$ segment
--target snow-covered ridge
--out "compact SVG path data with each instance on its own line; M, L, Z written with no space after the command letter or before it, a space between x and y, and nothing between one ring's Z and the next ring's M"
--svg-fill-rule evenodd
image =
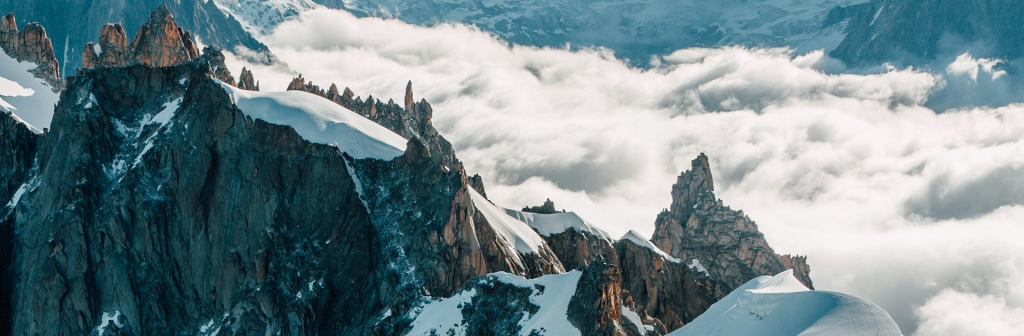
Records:
M531 332L540 331L542 335L576 336L582 333L568 321L568 306L576 290L577 285L582 275L580 271L576 270L567 273L547 275L533 279L528 279L502 272L489 274L487 281L494 281L522 288L526 288L533 291L529 298L530 302L540 308L534 315L526 312L519 322L521 329L518 335L531 335ZM462 309L467 306L478 293L473 288L458 293L450 298L434 300L417 309L417 315L411 326L411 330L406 335L410 336L431 335L466 335L466 327L463 323Z
M901 336L898 326L886 312L876 305L864 299L841 293L822 291L810 291L794 277L791 269L772 277L762 276L748 282L715 304L691 323L668 335L674 336L753 335L792 336L861 336Z
M407 140L378 124L345 108L319 96L299 91L271 92L259 92L242 90L218 81L242 113L250 117L274 124L292 127L299 135L309 142L335 146L357 159L370 158L390 160L403 154Z
M591 224L573 212L558 213L552 214L539 214L519 211L511 209L504 209L507 214L525 223L535 230L541 235L546 237L555 234L562 233L570 229L575 229L580 232L586 232L610 241L612 240L606 232Z
M518 251L523 254L538 253L545 244L544 240L528 225L510 216L500 208L490 203L487 199L471 188L469 189L472 199L478 210L482 213L496 233L512 246Z
M667 253L661 250L652 243L637 232L633 230L628 231L620 240L628 240L642 247L649 249L665 258L667 260L677 263L683 263L683 261L670 255Z

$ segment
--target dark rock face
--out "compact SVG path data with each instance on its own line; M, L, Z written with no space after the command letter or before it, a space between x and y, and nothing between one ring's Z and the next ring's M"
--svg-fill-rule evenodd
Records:
M687 262L695 258L705 264L712 278L721 283L723 292L729 292L755 277L763 275L774 275L787 269L781 257L772 249L757 228L756 224L740 211L733 210L715 198L713 181L707 157L702 154L692 161L692 169L681 174L672 189L673 201L671 207L658 215L654 234L651 241L662 250ZM801 282L813 289L809 277L800 277Z
M619 260L618 254L611 242L601 237L598 237L588 232L577 231L574 227L564 232L543 237L552 250L567 270L581 269L595 262L601 263L618 264Z
M64 84L62 79L58 62L55 55L51 40L47 35L45 28L37 23L29 23L23 29L19 31L14 13L12 12L0 18L0 47L6 54L20 62L31 62L39 66L29 71L37 78L43 79L56 93L62 90Z
M915 64L926 62L944 54L954 57L970 50L975 56L1014 59L1024 56L1024 40L1019 38L1024 34L1024 28L1018 23L1024 14L1024 4L1018 1L982 0L875 0L850 10L859 12L851 19L848 35L831 55L852 65L868 65L886 62ZM985 48L970 48L977 43L985 44Z
M352 91L347 87L341 93L333 83L327 91L312 82L307 82L301 74L288 85L287 90L295 90L309 92L326 98L359 114L364 116L402 136L407 139L418 138L434 153L440 156L444 165L450 169L454 167L458 161L450 142L443 138L432 125L431 120L433 112L431 105L424 100L416 103L413 97L411 80L407 85L404 108L391 101L384 103L369 96L364 102L360 97L356 97Z
M664 332L675 330L692 321L725 295L717 283L703 274L692 270L684 264L668 260L651 250L624 239L616 242L615 246L618 251L622 278L622 288L624 295L628 295L634 310L641 311L658 320L665 330Z
M554 203L550 199L546 199L546 201L540 206L532 206L534 207L527 206L522 209L523 212L528 212L542 214L552 214L558 212L555 207Z
M41 136L32 132L12 114L8 112L0 114L0 146L7 149L0 157L0 203L5 205L0 218L0 302L6 303L11 301L16 274L11 271L11 264L13 260L13 251L14 237L13 226L8 215L10 203L15 202L12 198L21 196L29 183L30 173ZM14 309L8 304L0 304L0 327L0 335L6 335L10 332L9 328Z
M571 323L578 328L583 335L625 335L618 323L622 316L621 307L621 290L620 285L621 281L618 267L608 264L596 263L582 270L582 275L577 285L576 292L569 304L568 313L568 318Z

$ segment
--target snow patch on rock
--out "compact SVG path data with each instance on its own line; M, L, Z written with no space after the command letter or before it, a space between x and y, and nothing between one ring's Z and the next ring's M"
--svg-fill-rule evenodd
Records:
M586 232L594 235L609 241L612 240L606 232L588 222L574 212L570 212L550 214L541 214L525 212L509 209L504 210L510 216L520 221L525 223L535 230L541 235L547 237L556 234L562 233L570 229L574 229L580 232Z
M625 234L620 240L628 240L640 246L651 250L656 253L660 255L667 260L677 263L683 263L683 261L668 254L661 250L648 240L642 236L638 232L631 230Z
M470 187L469 191L473 201L477 208L481 212L498 235L521 253L526 254L532 253L539 254L543 245L545 245L544 241L529 225L510 216L504 211L491 203L484 197Z

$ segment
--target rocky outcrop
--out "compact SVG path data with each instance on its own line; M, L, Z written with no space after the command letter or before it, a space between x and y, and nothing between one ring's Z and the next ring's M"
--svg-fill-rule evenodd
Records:
M429 103L425 99L416 103L413 94L411 81L407 84L405 96L405 104L404 108L390 100L386 103L376 100L371 95L364 101L359 97L355 97L354 93L347 87L340 92L334 83L326 91L311 81L306 81L301 74L289 83L287 90L294 90L303 91L324 97L361 115L379 124L408 139L419 138L434 153L440 156L442 161L446 167L453 168L458 161L451 143L442 137L433 126L431 122L433 111Z
M524 207L521 211L541 214L553 214L559 211L555 207L553 202L549 199L545 199L547 200L540 206L531 206L533 207L528 206Z
M255 91L259 91L259 82L255 80L251 71L244 67L239 74L239 79L237 85L237 87L244 90Z
M721 283L724 292L729 292L757 276L777 274L787 269L781 257L770 247L754 222L741 211L732 210L715 197L710 165L706 156L702 154L692 161L692 168L680 175L672 190L673 201L671 207L658 215L654 234L651 240L657 247L673 256L686 261L696 260L706 266L712 278ZM799 278L807 287L812 288L810 278Z
M579 329L583 335L591 335L626 336L619 323L622 316L621 307L621 281L618 266L602 263L596 263L584 268L574 295L568 306L568 317L570 322Z
M83 63L79 56L83 55L82 45L95 40L100 28L106 23L119 22L125 27L135 29L146 23L152 11L163 4L167 5L177 22L184 30L192 32L197 40L202 40L205 44L217 46L231 50L245 50L244 55L254 62L269 62L269 49L245 31L240 23L219 8L220 1L192 0L81 1L44 0L40 1L0 0L0 9L14 11L24 22L38 22L47 28L50 37L55 39L55 51L60 59L63 72L74 73L73 69L81 68Z
M779 256L784 268L793 270L793 275L809 288L813 289L813 282L810 277L810 267L807 263L807 256L791 255L785 254Z
M0 256L0 303L0 323L0 334L6 335L10 332L9 327L12 320L13 308L7 303L11 302L16 275L11 268L15 238L14 226L9 215L10 205L18 200L31 185L29 179L31 170L39 142L42 136L34 133L11 112L0 113L0 146L6 149L0 157L0 204L5 205L0 211Z
M29 23L23 29L19 31L14 13L12 12L0 18L0 48L9 56L21 62L29 62L39 66L29 71L36 77L42 79L57 93L62 89L64 84L60 72L60 67L55 55L51 40L47 35L45 28L37 23Z
M663 333L677 329L693 320L725 295L717 283L703 273L692 269L678 260L669 260L648 248L626 239L615 242L615 248L619 254L618 264L621 270L623 296L628 296L628 300L624 300L624 304L636 311L643 312L658 321L657 325L664 329Z
M619 257L616 250L613 246L611 241L587 232L578 231L574 227L560 233L544 236L543 237L552 250L567 270L581 269L593 263L601 263L618 264Z
M99 46L101 51L97 54L92 43L87 44L83 51L82 60L83 68L102 67L121 67L137 64L160 67L172 66L182 64L198 58L199 52L191 34L178 26L166 5L160 5L150 16L148 21L138 29L130 43L128 43L127 36L121 24L106 24L101 31Z

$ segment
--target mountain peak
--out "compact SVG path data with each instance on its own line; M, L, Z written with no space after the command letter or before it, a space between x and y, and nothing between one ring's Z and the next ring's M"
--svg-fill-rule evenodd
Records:
M753 221L741 211L734 210L724 205L714 194L713 179L708 158L702 153L691 161L691 168L680 175L672 189L673 202L670 208L658 216L655 225L655 231L651 240L657 247L677 258L687 261L696 260L707 263L714 262L708 269L710 275L730 291L758 276L776 274L790 268L797 269L796 276L811 289L810 270L805 258L785 257L776 254Z

